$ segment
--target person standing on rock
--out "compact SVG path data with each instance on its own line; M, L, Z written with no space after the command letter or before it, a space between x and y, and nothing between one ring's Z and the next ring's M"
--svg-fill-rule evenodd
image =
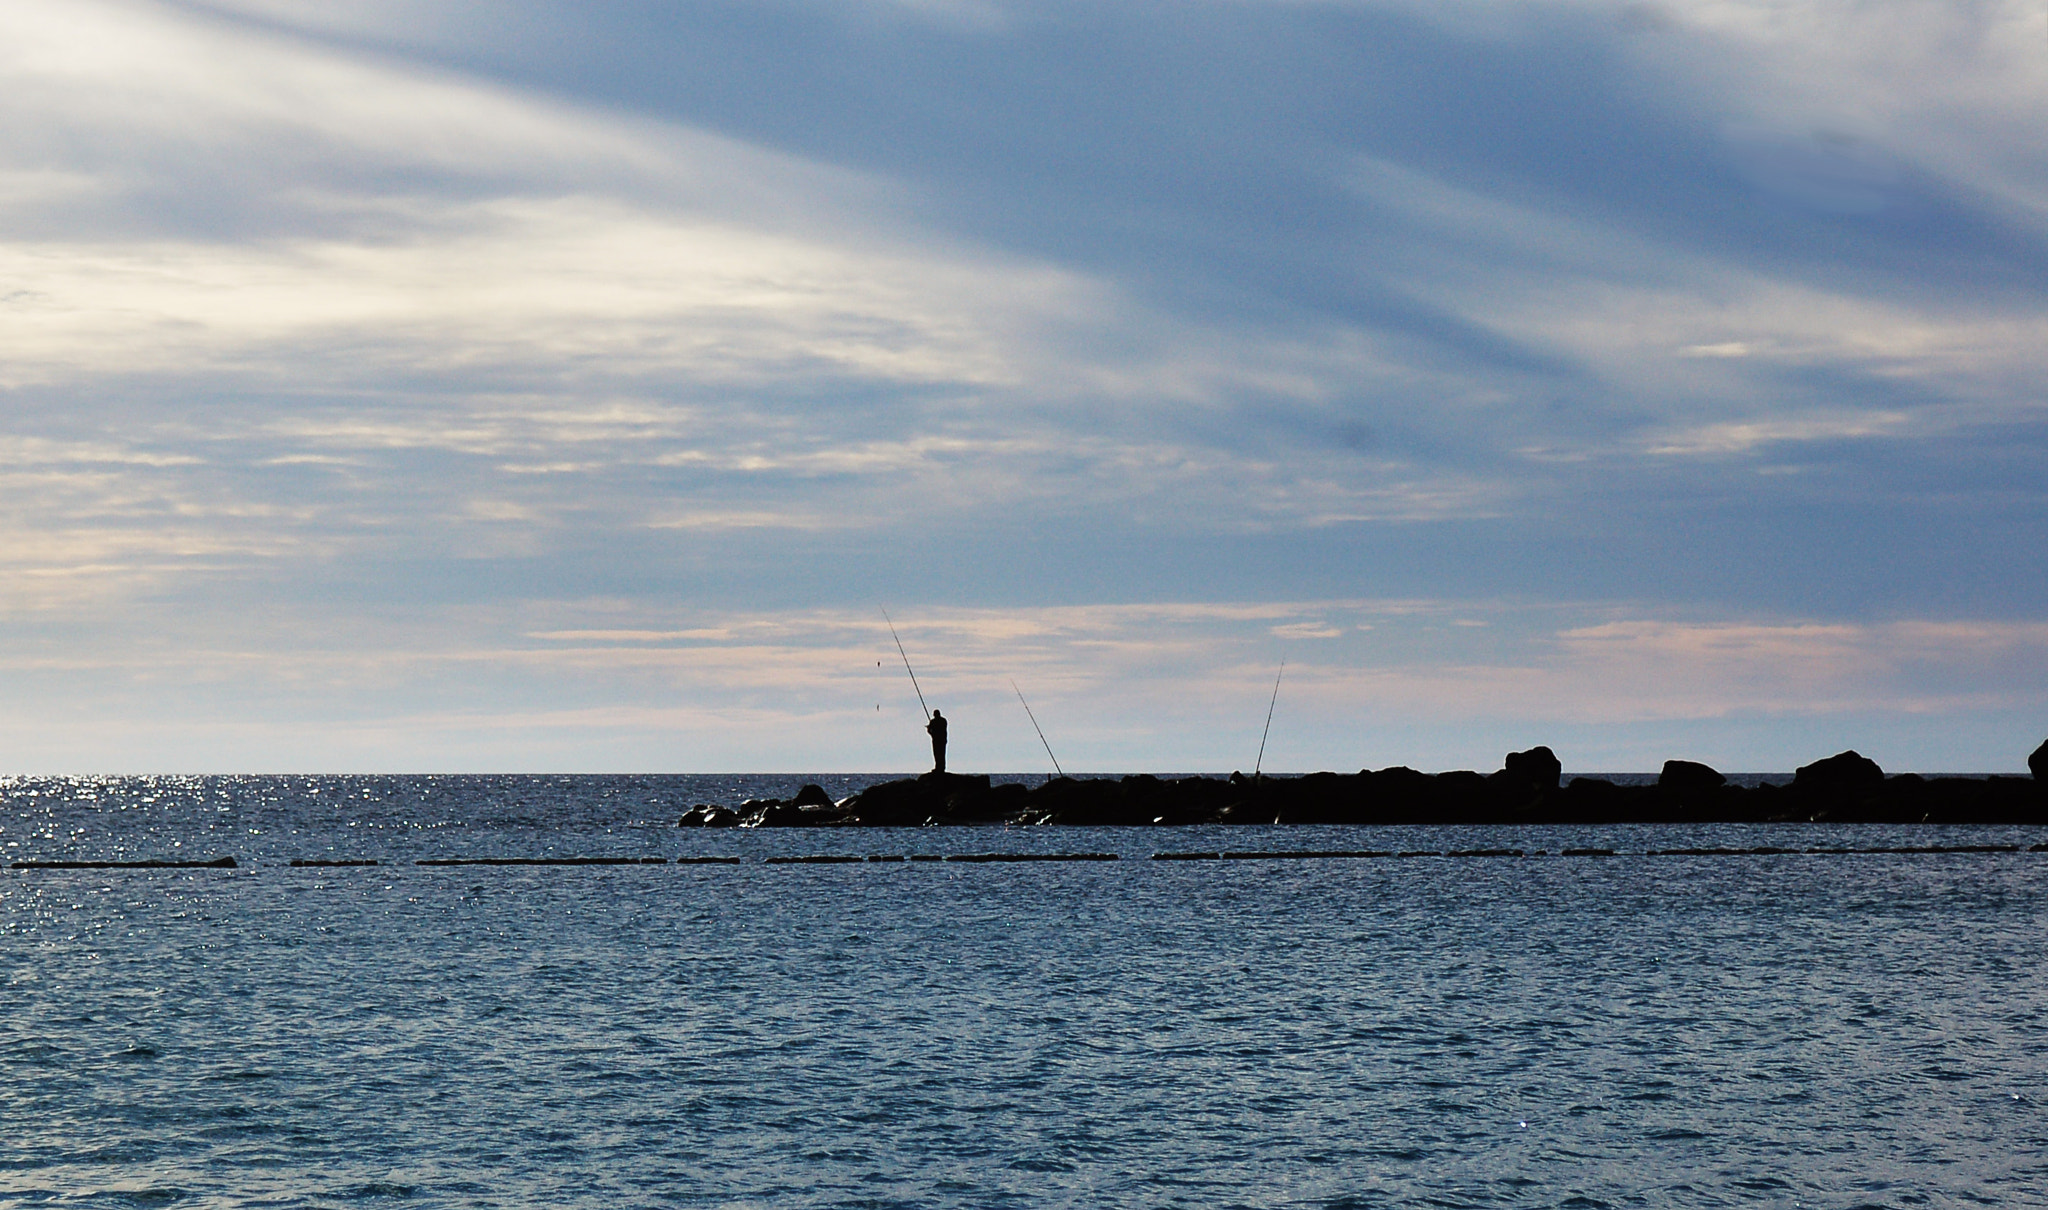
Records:
M934 709L928 722L926 730L931 737L934 761L934 772L943 774L946 768L945 761L948 723L941 712Z

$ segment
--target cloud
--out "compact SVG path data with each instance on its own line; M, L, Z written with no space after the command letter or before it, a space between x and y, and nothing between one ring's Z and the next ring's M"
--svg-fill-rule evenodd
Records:
M1273 748L1282 769L1394 764L1492 767L1509 735L1557 741L1570 759L1629 735L1631 767L1655 768L1671 735L1641 727L1683 723L1696 752L1768 719L1789 739L1889 714L1918 720L1918 728L2042 708L2041 674L2048 669L2048 624L1910 619L1860 625L1750 619L1690 621L1645 617L1616 606L1550 606L1548 626L1531 626L1527 605L1498 601L1325 600L915 611L896 619L926 697L956 719L957 741L980 767L1035 769L1036 735L1015 708L1010 681L1023 685L1062 760L1087 768L1213 769L1253 743L1280 654L1287 658ZM755 612L652 610L640 602L590 600L535 603L486 615L467 609L437 620L335 619L316 643L282 629L209 634L188 620L152 640L102 652L91 662L11 657L12 676L146 686L192 685L245 703L208 712L214 742L256 728L287 750L317 754L332 769L372 735L413 766L446 768L445 752L489 753L496 768L578 768L577 744L596 743L644 768L680 759L700 767L886 767L916 759L916 701L879 613L825 609ZM107 725L149 750L152 735L189 732L112 693ZM1972 751L1985 767L2006 768L2025 753L1985 743ZM1776 762L1822 755L1783 742L1766 753ZM52 725L17 712L10 724L42 737ZM1901 741L1878 754L1894 767L1916 751ZM497 687L486 699L458 691L476 677Z
M1910 421L1905 413L1891 412L1827 417L1784 417L1748 423L1731 422L1711 425L1676 434L1647 450L1654 455L1722 455L1747 452L1761 446L1779 443L1866 438L1896 434Z
M1342 629L1328 626L1318 622L1299 622L1274 627L1269 631L1274 637L1284 639L1325 639L1342 637L1346 632Z
M639 753L666 717L648 678L704 688L688 716L740 746L772 717L852 719L830 688L881 597L983 681L1042 671L1053 704L1160 761L1219 750L1228 712L1188 704L1257 695L1288 643L1316 652L1298 691L1333 720L1392 699L1490 749L1489 701L1590 727L1783 711L2023 716L1995 661L1961 662L1987 689L1941 671L1951 644L1887 625L2033 626L2048 579L2039 349L2048 338L2048 179L2036 129L2048 86L2035 6L1741 0L1101 4L797 0L569 9L517 0L322 5L289 0L22 0L0 11L0 77L13 117L0 140L0 504L12 660L47 657L51 699L128 710L98 659L123 650L159 684L215 682L162 647L166 615L192 652L226 653L220 680L299 719L335 720L254 668L402 683L398 705L343 695L364 718L464 719L467 701L508 693L507 717L645 718ZM189 689L171 709L239 718L236 695ZM1777 643L1806 687L1761 683ZM1631 601L1606 631L1580 601ZM559 674L587 700L538 706ZM285 638L241 645L253 617ZM1343 752L1334 721L1307 752ZM718 631L736 639L618 639Z
M396 375L463 370L553 376L595 364L616 379L676 372L702 382L737 382L823 372L891 382L976 384L1010 377L1004 356L987 336L991 322L975 323L976 299L992 297L996 271L810 246L796 240L639 214L584 199L449 205L430 222L461 233L382 243L297 242L250 247L188 242L103 245L45 242L0 257L0 272L32 291L32 301L13 303L4 351L11 385L88 375L312 368L334 386ZM1004 273L1007 306L1060 298L1051 274ZM1067 291L1066 308L1080 309L1079 291Z

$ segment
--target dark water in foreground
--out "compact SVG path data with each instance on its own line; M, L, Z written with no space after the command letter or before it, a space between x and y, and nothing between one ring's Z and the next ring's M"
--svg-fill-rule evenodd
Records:
M0 782L0 844L10 859L236 856L237 871L6 871L0 885L0 1203L108 1206L1813 1206L2042 1205L2048 1184L2048 853L1185 863L1137 860L1158 849L1563 847L2041 843L2032 829L1780 826L1751 828L950 830L706 833L671 826L682 806L716 797L696 778L252 778ZM768 854L984 851L1119 851L1116 863L765 865ZM743 865L418 868L420 856L738 854ZM379 858L377 868L288 869L292 857Z

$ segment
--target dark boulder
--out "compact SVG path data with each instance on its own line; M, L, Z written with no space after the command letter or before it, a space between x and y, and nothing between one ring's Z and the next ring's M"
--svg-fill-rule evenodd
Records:
M858 822L871 826L920 826L934 814L937 806L916 779L903 779L871 785L854 796L848 804Z
M879 783L848 799L844 807L836 809L848 822L871 826L920 826L929 823L994 821L1005 802L993 799L988 776L931 772L915 778Z
M799 807L829 807L833 805L833 801L822 787L813 783L807 783L802 786L794 797L788 801L793 805Z
M1562 769L1561 762L1548 746L1538 746L1526 751L1509 753L1505 758L1502 773L1507 779L1519 784L1526 784L1539 793L1555 792L1559 787Z
M1318 771L1293 780L1288 787L1289 792L1278 800L1275 810L1269 813L1282 823L1351 824L1370 822L1369 774L1349 775Z
M1056 824L1086 826L1118 826L1151 823L1151 816L1141 816L1127 801L1119 783L1101 779L1079 779L1056 777L1029 791L1028 798L1031 817L1036 821Z
M942 807L937 816L939 822L972 823L992 823L1007 822L1010 811L1022 807L1024 791L1020 787L1014 799L1009 793L997 794L987 775L970 776L949 774L926 774L924 778L945 778L941 787Z
M1446 799L1486 798L1489 779L1469 770L1435 777L1406 766L1395 766L1376 771L1362 770L1346 787L1353 806L1347 817L1333 822L1365 824L1405 824L1446 822Z
M2048 782L2048 739L2044 741L2028 758L2028 766L2033 776L2037 781Z
M742 802L736 812L740 817L739 827L750 828L765 826L785 826L785 817L798 811L781 800L772 799L748 799Z
M1697 762L1675 759L1666 761L1659 775L1657 785L1665 790L1681 793L1694 793L1716 790L1726 784L1725 776L1710 766Z
M1170 783L1173 806L1168 817L1170 821L1194 823L1221 818L1223 810L1234 802L1243 801L1243 785L1233 787L1229 782L1211 778L1191 777ZM1277 783L1268 780L1265 785L1270 788Z
M1607 779L1575 777L1563 790L1553 822L1598 823L1628 818L1635 800L1631 787L1622 787Z
M1270 825L1282 822L1281 815L1284 809L1267 802L1254 799L1235 802L1226 805L1213 814L1213 822L1230 825ZM1168 823L1179 823L1185 821L1171 817L1159 817L1157 822ZM1210 819L1196 817L1184 820L1191 823L1211 822Z
M1836 793L1864 793L1882 790L1885 779L1883 772L1875 761L1850 750L1796 769L1793 785L1795 790L1811 790Z
M1219 812L1213 805L1190 793L1186 782L1164 780L1152 775L1134 775L1123 778L1119 784L1124 812L1139 822L1173 826L1186 826L1216 821ZM1234 773L1225 796L1231 799L1256 803L1266 798L1270 787L1278 784L1271 778L1244 778ZM1244 822L1263 812L1263 822L1272 822L1274 809L1270 804L1247 808L1231 818L1236 822Z
M1399 823L1432 822L1435 814L1436 784L1431 776L1406 766L1394 766L1369 773L1361 772L1362 793L1369 804L1370 816L1360 822L1377 823Z
M1005 783L991 788L988 798L988 808L996 818L1008 821L1021 821L1029 810L1029 788L1019 783Z
M729 808L711 804L700 804L684 815L679 821L679 826L719 828L736 826L740 820L739 813Z
M792 802L771 799L767 800L750 800L742 805L738 813L740 817L737 826L744 828L818 827L840 823L846 819L848 813L845 809L833 806L817 807L799 806Z
M1800 816L1813 821L1829 820L1839 822L1908 821L1898 815L1898 804L1886 804L1883 800L1888 797L1884 774L1876 763L1853 751L1848 751L1797 769L1791 789Z
M1450 824L1461 823L1490 822L1496 813L1494 785L1487 776L1471 770L1450 770L1435 775L1429 782L1429 800L1424 814L1406 822Z

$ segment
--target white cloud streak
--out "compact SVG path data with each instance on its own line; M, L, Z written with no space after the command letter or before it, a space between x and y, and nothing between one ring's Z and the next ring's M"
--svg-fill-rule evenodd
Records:
M1105 763L1188 763L1217 750L1286 647L1292 698L1314 719L1301 759L1341 764L1347 726L1431 719L1450 729L1875 712L1947 718L2038 710L2043 641L2017 571L1976 570L1939 609L1809 611L1676 595L1623 609L1556 605L1564 586L1659 547L1617 520L1756 504L1744 558L1812 517L1854 511L1795 471L1814 456L1932 516L2040 445L2039 349L2048 343L2048 163L2037 136L2048 66L2034 4L1680 2L1200 4L1149 12L908 0L815 14L854 51L886 43L893 95L857 59L826 106L776 40L737 48L730 96L712 71L591 84L531 53L561 28L550 8L509 0L322 6L289 0L20 0L0 10L0 393L1 657L61 700L148 731L145 683L250 751L358 758L307 736L340 725L369 753L418 727L496 761L548 726L617 733L634 759L774 763L772 737L800 727L828 763L871 765L874 620L846 609L876 559L951 526L934 549L993 551L1031 531L1101 575L1049 561L1022 604L968 581L906 615L939 690L995 711L1014 674ZM1488 602L1322 600L1334 581L1382 582L1489 525L1455 572ZM1470 66L1471 107L1367 89L1401 38ZM1171 542L1261 551L1266 569L1205 587L1132 557ZM2040 528L2041 491L2013 480L1996 513L1943 518L1951 534L2005 524L2022 552ZM1359 35L1321 113L1294 107L1326 50L1304 12ZM734 608L796 559L814 559L815 609ZM1110 70L1047 57L1046 28L1098 30ZM577 27L630 77L631 16L597 13ZM1879 546L1907 527L1873 511L1812 546ZM404 583L370 626L322 593ZM988 99L943 92L992 54ZM719 737L709 748L662 748L671 727ZM727 606L668 609L679 584ZM562 604L579 577L610 606ZM1957 544L1922 538L1902 565ZM434 596L394 568L440 574Z
M1427 723L1445 731L1544 733L1643 721L1709 724L1732 718L1822 719L1899 712L1929 720L2047 706L2048 623L1904 620L1874 624L1656 620L1604 607L1611 620L1569 625L1587 606L1549 608L1564 624L1502 650L1494 629L1526 627L1527 606L1504 602L1335 600L915 611L896 619L928 697L959 721L964 751L984 767L1032 768L1033 735L1011 716L1010 680L1024 684L1056 742L1086 767L1212 768L1269 687L1279 653L1286 653L1284 756L1306 768L1418 759L1373 737ZM345 760L326 732L396 735L415 728L407 760L438 768L432 745L484 734L537 737L555 728L625 746L647 768L686 752L713 767L859 767L901 759L915 704L880 616L824 610L649 616L636 606L566 601L491 618L467 614L378 643L344 623L328 645L309 645L285 633L178 637L80 662L17 654L5 661L17 679L63 676L139 685L211 684L289 716L316 716L301 730L270 724L286 746ZM491 701L436 704L419 687L484 672L502 687ZM110 712L109 726L145 735L163 724L132 706ZM1429 751L1452 762L1484 765L1497 754L1449 745ZM10 725L36 737L51 725L17 712ZM256 716L229 711L224 728L255 726ZM598 623L523 629L538 618ZM564 753L559 735L533 751Z

